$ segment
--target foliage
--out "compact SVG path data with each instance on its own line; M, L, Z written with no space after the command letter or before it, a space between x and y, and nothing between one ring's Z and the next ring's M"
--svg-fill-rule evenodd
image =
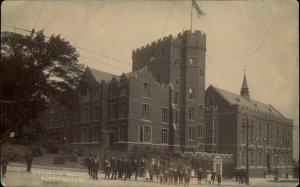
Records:
M55 156L53 160L53 163L56 164L64 164L65 162L65 160L63 156L59 155L60 156Z
M22 129L23 125L28 125L30 120L36 119L45 109L51 98L66 106L71 108L77 99L76 89L83 92L84 88L78 87L84 67L78 63L78 59L79 55L75 48L67 41L58 36L53 35L47 40L42 30L32 36L28 36L10 32L1 32L1 74L5 75L1 77L1 104L3 108L1 119L3 126L2 133L14 130L20 133Z
M8 162L23 162L25 160L25 156L24 153L18 150L9 150L5 152L4 156L6 156L8 160Z

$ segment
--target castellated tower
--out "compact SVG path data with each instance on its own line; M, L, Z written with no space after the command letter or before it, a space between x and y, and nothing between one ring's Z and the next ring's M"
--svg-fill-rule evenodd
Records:
M169 36L132 51L132 61L133 59L132 71L135 71L147 66L155 78L156 82L167 85L169 85L170 90L169 99L170 108L169 141L170 148L183 151L202 151L204 144L204 122L205 85L205 63L206 41L206 35L199 30L193 32L189 31L184 31L183 33L179 33L177 37Z

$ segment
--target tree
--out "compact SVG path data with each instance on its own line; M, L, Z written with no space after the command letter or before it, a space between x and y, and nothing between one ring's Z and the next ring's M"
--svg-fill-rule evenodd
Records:
M78 59L79 55L76 49L58 35L46 39L42 30L33 35L34 31L29 36L11 32L1 32L1 109L2 107L1 116L2 134L6 132L6 134L12 131L18 132L20 134L23 126L29 124L29 121L37 119L39 115L45 110L50 99L51 98L70 108L71 108L78 98L76 92L84 90L83 86L79 86L80 79L84 69L83 65L78 63Z

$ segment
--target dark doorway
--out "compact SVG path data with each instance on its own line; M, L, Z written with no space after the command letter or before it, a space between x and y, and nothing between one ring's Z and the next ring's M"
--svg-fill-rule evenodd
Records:
M113 133L109 133L109 138L108 143L109 147L112 147L113 146L114 138Z

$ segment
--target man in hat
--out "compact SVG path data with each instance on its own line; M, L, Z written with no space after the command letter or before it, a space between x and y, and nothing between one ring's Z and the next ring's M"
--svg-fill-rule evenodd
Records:
M221 179L222 177L220 171L219 173L218 171L217 176L218 185L221 185Z
M111 166L107 159L106 158L104 165L105 178L105 180L107 176L109 178L107 178L109 181L110 175Z
M116 180L117 168L117 164L115 159L114 156L113 156L110 161L112 172L112 174L111 179L112 179Z
M94 157L93 166L93 173L92 171L93 175L93 180L98 180L98 176L99 162L99 155L98 157L96 156Z
M144 158L143 158L141 163L140 164L140 170L141 168L140 172L140 176L143 177L144 175L146 164Z
M137 180L137 159L134 159L131 163L131 169L130 178L134 171L135 175L135 180Z
M33 156L31 151L27 150L26 149L25 158L27 166L27 172L30 172L31 170L33 160Z
M92 175L92 171L93 159L90 153L88 159L87 157L87 161L86 164L87 162L88 173L91 177Z
M202 176L202 168L199 168L198 171L198 179L197 183L200 184L201 184Z

